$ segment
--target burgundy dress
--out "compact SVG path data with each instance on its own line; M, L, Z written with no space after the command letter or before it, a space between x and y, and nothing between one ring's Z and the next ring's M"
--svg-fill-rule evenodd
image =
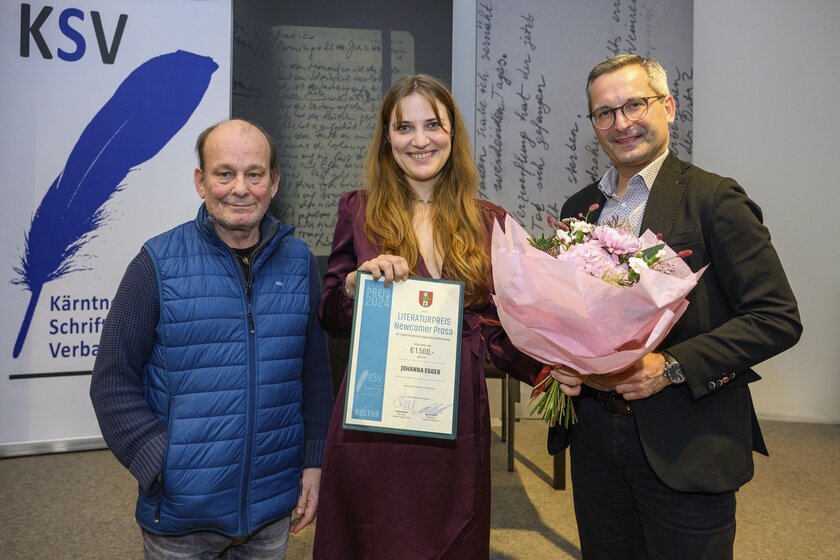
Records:
M499 325L495 307L489 299L480 310L464 310L457 435L455 441L350 430L343 430L346 378L341 383L331 421L322 471L313 560L341 560L487 559L489 555L490 510L490 432L488 403L483 364L488 357L500 368L532 384L541 366L514 348ZM345 193L340 200L338 218L319 311L322 324L331 334L349 336L354 302L344 294L344 277L364 262L382 253L364 234L365 194L361 190ZM489 253L493 222L504 224L505 210L482 200L481 213L487 229L486 244ZM421 259L415 274L430 276ZM492 291L492 274L487 279Z

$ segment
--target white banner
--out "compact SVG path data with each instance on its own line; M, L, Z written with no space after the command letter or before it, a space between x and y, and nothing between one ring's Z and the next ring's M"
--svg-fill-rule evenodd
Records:
M99 431L88 397L90 376L105 316L125 268L147 238L194 217L200 202L192 184L194 140L203 128L230 116L231 0L112 0L105 2L55 0L46 2L3 2L0 8L0 61L4 78L0 87L0 161L7 174L0 187L5 191L1 222L0 299L6 307L0 334L0 456L28 452L26 448L57 449L75 447L61 443L99 438Z

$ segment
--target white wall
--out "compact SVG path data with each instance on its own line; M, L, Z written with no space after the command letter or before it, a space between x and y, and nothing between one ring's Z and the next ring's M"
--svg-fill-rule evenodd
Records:
M835 0L738 0L695 0L694 61L694 162L701 167L736 178L760 206L799 302L805 332L798 346L756 367L765 380L752 385L756 409L761 418L840 423L840 269L838 244L840 234L840 181L835 180L840 162L840 125L840 34L835 27L840 20L840 3ZM475 1L455 0L453 89L461 109L469 119L474 111L474 82L467 78L475 75ZM494 384L489 392L498 412L498 387Z
M756 367L765 380L752 386L755 406L760 417L840 423L840 268L837 243L840 238L837 171L840 158L837 139L840 132L840 65L837 58L840 51L840 3L835 0L738 0L695 0L694 67L694 164L737 179L760 206L799 303L804 327L803 337L796 347Z

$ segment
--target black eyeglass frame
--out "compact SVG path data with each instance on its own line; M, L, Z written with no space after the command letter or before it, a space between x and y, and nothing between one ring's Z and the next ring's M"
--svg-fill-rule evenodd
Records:
M602 108L597 110L601 111L607 109L612 113L612 120L608 126L602 128L595 124L595 112L590 112L587 117L595 128L599 130L607 130L615 124L617 111L620 110L626 119L632 122L638 121L644 118L648 113L650 106L650 100L653 99L659 100L667 97L666 95L655 95L628 99L623 105L614 108ZM627 115L624 109L630 103L639 100L645 101L645 110L643 114L636 118L632 118Z

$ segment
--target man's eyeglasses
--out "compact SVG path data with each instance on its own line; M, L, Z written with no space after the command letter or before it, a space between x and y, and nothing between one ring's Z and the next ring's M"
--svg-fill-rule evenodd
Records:
M606 130L614 125L616 118L616 111L621 110L624 117L630 121L638 121L645 117L649 109L650 100L657 100L665 98L667 96L661 95L630 99L620 107L612 108L600 108L587 115L597 130Z

